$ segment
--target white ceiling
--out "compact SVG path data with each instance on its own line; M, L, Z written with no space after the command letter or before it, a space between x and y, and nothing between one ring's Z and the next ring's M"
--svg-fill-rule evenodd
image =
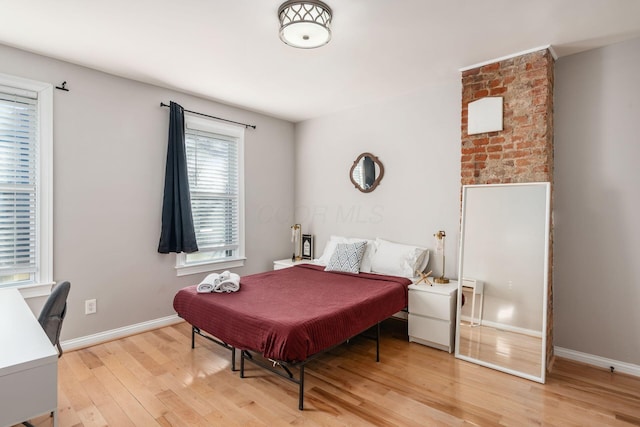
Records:
M277 12L281 0L0 0L0 43L78 64L128 78L178 90L296 122L421 89L451 77L459 68L549 44L562 56L630 38L640 36L640 0L325 0L333 10L332 40L324 47L308 50L291 48L279 40Z

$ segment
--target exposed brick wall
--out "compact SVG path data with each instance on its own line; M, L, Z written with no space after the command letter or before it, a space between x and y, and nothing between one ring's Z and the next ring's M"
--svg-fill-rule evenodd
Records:
M461 166L462 184L482 184L551 181L553 170L553 59L548 50L543 50L462 72L462 139ZM468 103L489 96L502 96L504 100L503 131L471 135L467 134Z
M554 60L549 50L545 49L462 72L461 171L461 181L462 185L534 182L551 182L553 195L553 106ZM488 96L500 96L504 97L503 110L503 131L483 133L474 135L467 135L468 103ZM553 247L553 223L550 236L547 317L547 370L551 368L553 361L553 289L552 285Z

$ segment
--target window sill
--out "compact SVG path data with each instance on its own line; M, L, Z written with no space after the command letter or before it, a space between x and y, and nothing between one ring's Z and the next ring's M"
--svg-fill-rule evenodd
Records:
M220 261L202 263L185 266L176 266L177 276L183 276L220 270L226 270L230 268L240 267L244 266L245 258L236 258L236 259Z

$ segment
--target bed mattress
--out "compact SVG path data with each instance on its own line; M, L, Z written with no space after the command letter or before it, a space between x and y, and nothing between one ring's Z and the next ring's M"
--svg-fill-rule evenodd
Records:
M366 273L354 274L324 271L324 267L310 264L302 264L293 267L241 277L240 291L232 293L197 293L195 285L180 290L175 296L173 305L178 315L193 325L237 349L255 351L270 359L292 363L301 362L311 356L348 339L396 313L407 306L407 293L410 280L405 278Z

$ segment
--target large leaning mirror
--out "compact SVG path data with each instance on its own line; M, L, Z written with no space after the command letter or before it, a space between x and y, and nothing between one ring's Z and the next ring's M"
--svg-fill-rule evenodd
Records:
M528 183L524 184L473 185L463 187L461 242L459 262L459 295L464 294L465 303L462 307L462 298L458 298L458 320L455 351L456 357L536 381L544 383L546 370L547 296L549 254L550 200L550 183Z
M378 185L384 174L384 167L377 157L370 153L362 153L355 160L350 170L350 177L351 181L357 189L365 193L373 191Z

